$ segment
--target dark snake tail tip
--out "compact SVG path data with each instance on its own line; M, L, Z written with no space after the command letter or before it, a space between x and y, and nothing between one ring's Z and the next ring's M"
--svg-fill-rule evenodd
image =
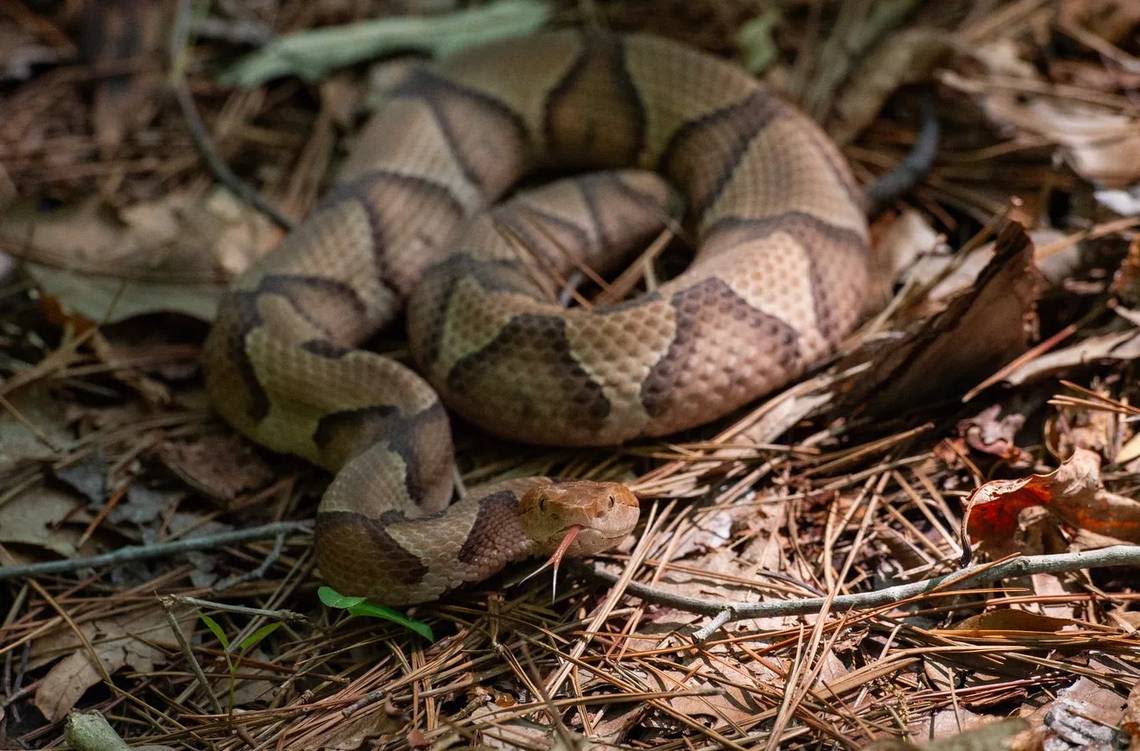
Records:
M937 155L941 138L941 129L936 110L934 96L930 91L925 91L921 99L921 123L914 144L902 161L871 184L866 191L866 204L870 215L877 214L893 201L911 191L929 172Z

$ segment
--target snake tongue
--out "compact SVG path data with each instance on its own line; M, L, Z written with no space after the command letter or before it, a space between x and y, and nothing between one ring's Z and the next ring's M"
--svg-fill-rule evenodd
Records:
M553 567L552 580L552 600L556 596L557 574L562 559L582 529L581 525L573 525L567 529L565 536L551 555L542 565L523 579L521 583L535 576L549 567Z

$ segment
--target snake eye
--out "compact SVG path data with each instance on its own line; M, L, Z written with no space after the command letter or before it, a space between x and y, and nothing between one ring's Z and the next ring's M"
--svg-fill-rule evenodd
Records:
M611 495L607 498L609 503L608 508L612 510L614 507L616 502L614 497L615 496Z
M540 496L538 502L538 506L540 511L545 511L546 497L544 496Z

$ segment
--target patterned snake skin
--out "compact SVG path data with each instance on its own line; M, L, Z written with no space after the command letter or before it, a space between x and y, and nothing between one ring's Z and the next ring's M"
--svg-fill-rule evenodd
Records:
M813 123L736 66L656 37L552 32L469 51L406 75L365 129L335 188L318 209L273 252L234 283L205 346L208 389L219 412L245 435L274 450L296 454L337 473L317 512L316 553L322 575L339 591L397 605L431 600L464 583L482 580L512 560L551 551L569 538L569 555L596 553L626 536L637 520L637 499L622 485L525 477L475 489L451 506L454 470L449 423L440 401L491 433L515 440L550 445L603 445L683 430L717 418L794 378L831 352L856 323L867 281L867 233L860 194L837 150ZM619 266L625 251L654 237L679 206L662 176L681 191L698 248L689 270L647 294L614 306L565 308L556 303L560 282L584 266L603 275ZM419 373L356 346L406 308L412 353ZM562 180L488 208L521 177L539 167L629 169Z

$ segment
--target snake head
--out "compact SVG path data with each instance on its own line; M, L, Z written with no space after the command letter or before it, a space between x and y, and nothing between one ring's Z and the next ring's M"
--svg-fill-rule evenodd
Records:
M639 515L638 500L631 490L621 483L586 481L550 481L536 486L524 494L519 501L518 514L524 530L539 546L539 552L555 552L566 540L570 541L559 554L576 557L595 554L614 546L634 529Z

